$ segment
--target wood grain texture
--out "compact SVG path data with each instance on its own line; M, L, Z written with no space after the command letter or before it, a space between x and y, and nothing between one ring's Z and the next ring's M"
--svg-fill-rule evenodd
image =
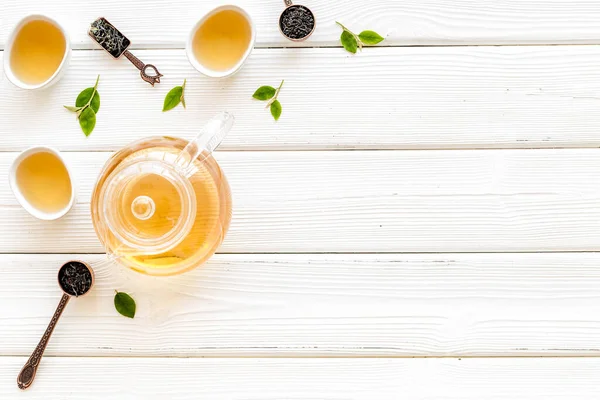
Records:
M2 358L0 362L0 394L5 398L21 398L51 400L80 400L85 393L85 398L94 400L115 399L140 400L173 399L259 399L263 400L286 399L359 399L459 400L503 399L552 400L596 400L600 395L597 378L600 373L597 361L592 359L417 359L165 359L47 358L43 360L36 381L26 394L19 393L13 378L25 358Z
M73 258L93 262L97 283L90 295L70 302L55 331L46 353L52 356L179 356L183 357L288 356L403 356L600 356L600 253L572 254L471 254L396 255L217 255L205 266L182 276L156 279L140 275L116 265L103 264L104 255L0 255L0 338L0 356L27 356L36 344L62 294L56 282L56 273L61 264ZM136 318L131 320L118 315L113 306L114 289L131 293L137 303Z
M600 181L600 149L565 149L558 150L401 151L309 152L218 152L217 157L230 181L233 194L233 218L230 231L220 251L230 253L413 252L600 251L600 188L594 183ZM75 180L80 186L77 206L64 218L55 222L39 221L28 215L17 203L7 185L0 186L0 220L4 222L0 235L0 253L64 252L103 252L92 228L89 212L89 197L97 174L109 153L65 153L66 160L76 173ZM4 177L16 153L0 153L0 170Z
M60 264L74 258L93 262L97 277L91 296L71 301L53 337L35 383L25 396L34 399L277 399L282 398L467 400L534 399L599 399L600 337L600 146L598 102L600 98L600 5L586 0L501 0L487 3L465 0L306 2L317 14L317 30L308 42L293 44L282 37L275 26L283 1L239 0L257 22L257 47L245 68L230 80L209 80L191 68L182 49L190 27L215 2L104 1L95 5L68 0L26 1L6 0L0 4L0 51L11 28L23 16L31 12L51 14L66 25L76 50L62 82L47 91L33 93L14 89L0 71L0 175L5 177L16 152L34 144L53 145L64 151L78 186L78 203L66 218L53 222L37 221L20 208L6 183L0 189L0 399L17 398L16 375L40 337L61 295L55 277ZM89 220L90 193L101 166L113 151L138 138L153 135L194 136L205 119L226 108L237 116L237 125L216 156L230 179L234 197L234 220L221 251L205 266L182 276L160 279L145 277L106 262L98 241ZM163 84L151 89L126 60L113 61L86 36L88 23L103 15L131 38L135 55L164 72ZM102 106L95 132L86 139L62 104L72 104L80 90L92 85L99 72ZM340 49L335 19L358 31L371 28L386 36L384 44L352 56ZM251 95L260 85L275 85L286 79L281 96L284 112L278 124ZM187 77L187 108L160 113L165 93ZM133 321L117 315L112 300L115 288L133 294L139 307ZM485 47L484 45L531 44L540 46ZM548 46L544 44L590 44L594 46ZM407 150L403 151L332 151L328 150Z
M235 128L223 143L223 150L257 150L506 148L600 147L600 115L597 111L600 97L600 47L592 46L554 47L403 48L368 49L358 56L349 56L340 49L258 49L240 73L229 80L213 80L202 77L189 64L182 50L136 51L139 57L158 66L165 75L161 84L153 88L140 79L136 69L124 60L115 61L100 51L75 51L67 74L57 85L45 91L34 93L16 89L5 78L0 81L0 131L2 135L0 151L17 151L33 144L48 144L63 150L116 150L133 140L150 135L176 135L193 137L204 122L218 111L229 110L237 117ZM101 75L99 88L102 104L95 131L87 139L82 133L73 115L61 106L72 104L82 89L93 85L97 74ZM263 103L250 97L261 84L278 85L281 79L286 79L280 98L284 109L280 120L275 123ZM174 86L182 84L184 77L188 79L186 94L188 109L178 108L167 113L161 112L165 94Z
M593 1L583 0L505 0L482 2L471 0L386 0L372 1L350 0L343 2L307 0L301 2L313 10L317 19L317 29L311 38L303 43L295 44L282 37L277 26L278 18L284 7L283 0L239 0L235 3L246 8L257 25L257 46L337 46L341 31L335 24L336 19L358 32L364 29L374 29L387 37L386 45L508 44L571 43L600 43L600 29L596 21L600 18L600 5ZM45 13L56 16L67 27L75 48L95 48L86 34L89 24L99 16L105 16L132 40L134 48L163 47L183 47L193 24L219 3L184 0L168 3L156 0L106 0L100 3L90 3L83 7L76 0L48 0L43 2L4 0L0 6L0 45L4 44L7 34L20 18L30 13Z

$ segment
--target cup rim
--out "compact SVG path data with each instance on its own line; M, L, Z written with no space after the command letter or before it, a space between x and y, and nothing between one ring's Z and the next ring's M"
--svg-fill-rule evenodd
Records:
M71 171L59 151L49 146L34 146L22 151L15 159L12 163L9 170L9 183L14 196L22 207L31 215L41 220L55 220L60 218L70 211L75 203L76 195L76 188ZM71 182L71 193L69 203L61 210L51 213L41 211L35 207L25 198L16 182L16 172L19 165L28 157L35 154L44 152L50 153L56 156L64 165Z
M225 4L212 9L205 14L194 24L189 33L186 45L186 54L189 61L196 70L209 77L220 78L228 77L239 71L246 61L253 50L256 39L256 29L253 20L246 10L239 6L231 4ZM194 36L198 29L205 23L207 19L217 13L226 10L233 10L239 12L249 23L251 31L251 38L247 49L244 54L236 64L228 70L222 71L215 71L205 67L196 58L193 53L192 44Z
M40 14L31 14L22 18L13 28L7 38L5 49L5 56L3 61L5 74L11 83L20 88L30 90L44 88L54 81L62 71L66 64L70 54L71 50L69 35L64 27L54 19L46 15ZM10 63L12 48L18 34L23 27L23 26L32 21L35 21L40 20L48 22L55 26L61 33L65 41L65 50L61 62L54 73L45 81L37 84L29 84L24 82L13 73Z

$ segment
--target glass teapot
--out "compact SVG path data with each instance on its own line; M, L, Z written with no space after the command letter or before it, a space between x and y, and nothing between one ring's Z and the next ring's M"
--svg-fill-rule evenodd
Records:
M218 164L211 154L233 126L233 116L227 113L220 113L208 122L197 137L189 142L183 139L168 137L151 137L132 143L116 153L108 160L100 174L92 195L91 211L94 228L109 256L125 266L145 274L166 276L185 272L202 264L212 255L223 241L231 220L231 195L228 183Z

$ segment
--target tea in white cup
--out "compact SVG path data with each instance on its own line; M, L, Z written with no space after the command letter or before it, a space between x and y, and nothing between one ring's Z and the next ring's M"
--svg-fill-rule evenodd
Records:
M251 18L242 8L231 5L226 5L214 9L204 16L191 30L186 48L187 54L191 63L197 70L210 77L224 77L232 75L239 70L251 52L254 45L256 33Z
M10 185L16 198L23 208L36 218L44 220L52 220L62 217L71 209L75 201L75 189L68 169L59 152L53 148L40 146L31 148L21 153L14 161L9 172L9 179Z
M66 32L54 19L41 15L31 15L21 20L13 30L8 39L4 60L4 66L5 74L12 83L21 88L28 89L36 89L48 86L58 80L61 71L67 63L70 55L69 41Z

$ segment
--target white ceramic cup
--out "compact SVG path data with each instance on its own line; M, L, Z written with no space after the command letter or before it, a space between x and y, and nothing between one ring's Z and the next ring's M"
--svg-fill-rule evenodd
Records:
M22 152L13 162L9 171L9 183L15 197L22 207L33 216L42 220L55 220L65 215L73 206L75 202L75 197L76 190L74 181L70 170L58 150L50 147L42 146L36 146L28 149ZM71 194L69 202L64 208L56 212L50 213L42 211L33 206L24 196L21 191L17 182L16 175L18 167L25 159L34 154L43 152L50 153L56 156L62 163L65 167L69 176L71 183Z
M186 45L186 53L189 61L196 70L209 77L221 78L228 77L239 71L253 50L256 38L256 28L249 14L243 8L233 5L223 5L213 9L206 14L194 25L189 34ZM248 21L251 31L251 38L246 51L237 64L228 70L224 71L215 71L201 64L195 56L193 50L192 42L197 31L207 20L210 17L217 13L226 10L230 10L238 12L241 15Z
M32 90L46 88L57 82L64 72L70 60L71 50L69 37L66 30L57 22L53 19L47 16L38 14L34 14L25 17L18 22L9 35L6 43L4 61L4 71L9 81L19 88ZM31 84L24 82L15 75L11 67L11 51L16 38L20 30L28 23L37 20L47 21L59 29L63 36L65 41L65 52L61 62L57 69L51 77L42 83L36 84Z

